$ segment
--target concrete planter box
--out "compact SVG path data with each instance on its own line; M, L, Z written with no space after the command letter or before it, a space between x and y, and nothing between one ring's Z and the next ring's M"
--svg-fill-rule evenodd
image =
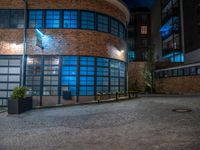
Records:
M32 109L32 97L26 97L26 98L18 100L16 100L8 99L8 114L20 114L27 111Z

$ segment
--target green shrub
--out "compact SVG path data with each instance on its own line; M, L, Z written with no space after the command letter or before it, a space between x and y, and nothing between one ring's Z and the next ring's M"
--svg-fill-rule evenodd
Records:
M15 88L14 88L13 92L11 96L11 97L13 100L17 100L24 99L26 97L27 89L26 87L17 87Z

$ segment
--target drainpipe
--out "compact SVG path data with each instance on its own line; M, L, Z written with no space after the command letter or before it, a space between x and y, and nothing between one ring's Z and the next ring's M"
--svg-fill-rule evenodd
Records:
M23 0L24 4L24 30L23 35L24 33L23 45L24 49L23 47L22 62L21 68L22 66L21 77L21 86L24 86L25 84L25 69L26 63L25 59L26 55L26 50L27 46L26 48L27 44L26 46L27 40L27 4L28 0Z

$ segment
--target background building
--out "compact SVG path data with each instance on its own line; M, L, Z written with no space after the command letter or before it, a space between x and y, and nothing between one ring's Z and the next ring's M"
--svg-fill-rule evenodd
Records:
M129 57L129 61L144 61L144 56L146 51L149 49L151 32L150 29L151 29L150 25L150 12L149 8L145 7L135 7L130 10L131 14L131 17L130 22L128 28L128 39Z
M188 0L157 0L151 10L152 14L152 42L156 47L157 58L161 61L168 62L179 62L192 63L199 62L200 58L198 57L200 53L199 48L200 47L199 42L199 21L200 23L199 12L200 2L197 0L192 1ZM160 30L160 34L162 39L161 45L160 44L160 39L158 30ZM160 29L158 29L159 25L159 19L161 19ZM159 51L160 46L162 46L161 50Z
M186 0L182 0L181 3L183 14L182 19L183 17L183 23L184 31L183 29L184 35L184 43L185 57L185 61L187 64L190 63L195 63L200 62L200 23L200 1L198 0L192 0L194 1Z
M151 9L151 43L155 51L155 57L157 62L160 62L158 61L162 60L162 40L160 32L161 24L161 12L160 14L161 8L161 2L160 0L156 0L154 4Z
M200 63L199 65L200 59L200 47L199 40L200 42L199 31L199 24L200 20L199 16L200 12L200 2L197 0L192 1L190 0L157 0L152 10L152 15L156 15L159 11L159 5L160 7L161 17L161 21L160 32L162 39L162 48L159 53L158 46L156 51L161 61L168 62L172 62L176 65L178 65L174 62L185 62L178 66L165 68L159 68L156 72L156 90L158 93L177 94L200 94ZM154 36L152 36L152 40L155 44L160 39L158 35L158 30L152 30ZM154 25L158 26L158 23L156 19L151 19ZM151 27L155 29L157 28Z
M61 1L53 0L49 1L35 0L28 1L26 5L22 0L5 0L0 2L0 85L0 105L6 105L7 98L10 97L13 88L20 85L26 85L29 89L29 93L33 96L34 106L42 105L44 106L82 102L95 99L96 92L107 92L126 91L127 83L126 79L127 73L127 57L126 34L126 29L129 19L129 12L126 6L118 0L86 0L82 1L72 0L65 0ZM70 91L72 94L72 100L67 101L62 98L63 91ZM25 51L25 59L23 59L23 51ZM25 66L22 65L23 60L25 60Z
M184 53L183 36L184 36L182 32L183 27L181 23L182 23L182 17L181 19L182 13L181 2L178 0L162 0L161 3L161 26L160 30L162 39L162 55L164 60L171 62L183 62L184 60Z

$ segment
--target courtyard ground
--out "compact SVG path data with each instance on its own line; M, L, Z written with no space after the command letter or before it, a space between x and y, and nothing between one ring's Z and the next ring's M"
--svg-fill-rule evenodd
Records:
M179 97L175 96L163 97L155 96L157 97L142 97L132 100L118 102L76 106L59 108L34 110L20 115L7 115L7 113L0 113L0 150L200 150L200 97L196 96L185 96ZM188 108L194 110L189 113L178 113L171 111L176 108Z

